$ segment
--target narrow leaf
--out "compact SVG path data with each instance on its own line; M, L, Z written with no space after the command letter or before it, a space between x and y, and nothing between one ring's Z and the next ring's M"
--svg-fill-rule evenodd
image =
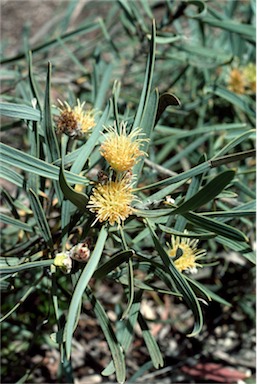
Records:
M83 193L78 192L67 184L66 178L64 173L63 164L60 168L59 181L61 189L66 199L73 203L76 207L78 207L80 211L84 212L86 210L86 206L88 202L88 197Z
M145 320L140 312L139 313L138 318L138 322L142 331L142 335L146 344L148 350L154 367L157 369L162 366L165 364L164 363L160 350L156 341L149 330L148 326Z
M0 147L1 161L6 164L13 166L28 172L32 172L41 176L54 180L58 180L59 176L60 168L44 161L36 158L30 155L5 144L0 143ZM89 181L86 178L75 174L68 171L64 171L65 176L67 177L67 181L73 184L83 184Z
M100 232L93 252L78 281L73 294L68 313L67 322L66 347L67 359L70 359L71 354L71 350L72 338L74 326L76 319L76 314L78 309L80 305L81 300L85 290L91 278L94 273L101 256L105 243L108 233L103 225Z
M34 217L36 221L41 235L47 244L52 250L53 246L53 242L50 229L46 218L45 213L42 207L39 199L35 192L30 188L29 191L29 196L31 204L32 209L34 214Z
M156 89L151 93L144 111L144 114L141 121L140 126L141 129L144 134L143 138L146 139L150 139L151 134L154 127L156 116L158 104L158 98L159 98L157 89ZM137 177L137 181L139 181L143 166L144 162L144 157L142 157L139 161L133 168L133 172ZM140 147L140 149L147 153L148 151L150 140L148 141L144 141Z
M151 91L151 87L153 75L154 66L155 54L155 41L156 31L155 22L153 19L152 30L152 31L150 43L150 51L149 51L147 63L144 83L143 88L141 95L139 104L133 125L133 128L140 127L141 127L141 121L147 106L149 96Z
M134 251L132 250L126 250L128 251L123 251L118 253L117 255L113 255L110 259L99 267L97 269L94 274L94 278L98 279L102 279L108 275L109 273L113 271L119 266L123 263L127 261L133 255Z
M52 263L53 265L53 259L51 260L44 260L32 262L28 262L14 266L5 267L1 267L0 272L3 273L12 273L19 272L23 270L26 270L34 268L39 268L49 267Z
M48 66L47 77L46 81L45 96L43 116L42 127L44 134L47 146L46 147L48 155L49 161L50 162L52 162L59 158L60 158L60 154L57 141L56 135L53 126L51 108L50 88L51 86L51 64L49 61Z
M184 215L188 221L189 221L196 225L202 229L205 229L225 237L229 239L243 242L247 242L248 240L246 236L240 231L239 230L219 221L202 216L202 215L191 212L186 212L188 213L184 213Z
M138 291L135 296L135 298L134 302L131 307L130 310L129 314L126 320L123 320L124 326L122 333L119 339L122 345L122 347L125 353L128 351L133 339L133 331L136 324L140 308L140 305L143 291ZM102 375L106 376L110 376L113 372L114 374L115 369L113 361L111 361L106 368L102 371Z
M35 121L40 121L41 117L40 115L40 111L29 106L20 104L9 103L5 103L1 102L0 105L0 114L8 117L21 119Z
M178 214L182 214L190 210L193 211L197 208L202 206L215 198L232 180L234 178L235 172L234 170L228 170L223 172L218 175L193 196L187 200L174 210L174 213Z
M103 307L93 294L90 288L86 287L86 293L87 297L90 302L97 317L100 325L106 338L109 347L111 351L115 369L116 376L119 383L124 383L126 376L126 371L124 355L121 346L118 342L114 332L111 325L110 321L103 308Z
M15 219L6 215L2 213L0 213L0 221L5 224L17 227L19 230L23 230L27 232L33 232L34 230L34 228L32 226L17 219Z

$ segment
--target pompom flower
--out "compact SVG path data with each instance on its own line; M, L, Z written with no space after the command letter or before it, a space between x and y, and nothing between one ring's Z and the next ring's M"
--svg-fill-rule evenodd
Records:
M239 69L235 68L233 69L232 69L229 76L228 89L238 94L244 94L245 92L245 82L243 74Z
M110 225L114 225L116 223L119 225L130 215L136 210L131 206L133 200L135 200L131 184L124 178L122 179L113 181L109 180L103 184L100 183L94 188L87 207L92 212L96 214L96 220L93 222L99 221L101 222L108 221Z
M106 128L107 132L106 138L100 148L100 153L107 161L113 169L117 172L122 172L127 171L132 169L135 164L139 161L139 157L147 155L144 151L140 150L140 146L143 141L147 141L147 139L138 138L138 136L143 135L140 128L136 128L129 134L126 133L126 123L121 122L119 129L119 133L116 126L112 127Z
M247 86L251 92L255 93L256 91L256 65L252 63L249 63L248 65L243 68L243 73L245 80Z
M201 264L197 263L197 260L205 256L206 256L206 250L202 249L197 249L197 245L199 241L198 239L194 239L183 237L176 236L172 235L170 248L168 250L168 255L174 259L173 261L176 267L180 272L184 271L195 272L197 271L197 267L202 267Z
M58 108L60 112L60 116L58 117L57 124L57 133L64 133L71 137L82 137L89 133L92 128L96 125L95 118L95 114L94 110L88 111L84 111L85 102L81 103L79 99L77 99L77 105L73 108L66 102L58 101L61 107Z

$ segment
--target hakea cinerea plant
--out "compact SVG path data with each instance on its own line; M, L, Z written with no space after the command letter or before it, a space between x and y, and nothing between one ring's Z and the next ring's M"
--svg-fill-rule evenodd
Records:
M207 252L203 249L197 249L197 247L199 240L186 237L183 237L172 235L171 239L171 243L168 247L168 254L173 260L175 267L181 272L185 271L188 272L193 273L197 272L197 267L201 267L203 266L196 261L206 256ZM185 235L187 233L185 230Z
M62 101L58 100L60 107L58 107L59 111L60 111L60 115L57 120L56 124L57 128L57 133L64 133L69 136L78 138L83 137L89 134L96 124L95 119L95 110L84 111L85 102L81 103L79 99L77 99L77 105L72 108L65 100L64 104Z

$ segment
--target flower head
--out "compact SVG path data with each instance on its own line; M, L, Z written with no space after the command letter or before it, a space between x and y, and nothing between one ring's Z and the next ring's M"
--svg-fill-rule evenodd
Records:
M112 168L117 172L122 172L127 171L132 169L134 165L138 162L140 156L144 156L147 154L143 151L139 149L142 142L148 139L137 138L142 134L140 127L135 129L129 134L126 133L126 123L121 122L119 129L119 133L116 126L107 128L108 133L106 139L103 143L100 148L100 152L102 156L106 159Z
M202 249L197 250L197 245L199 241L198 239L194 239L183 237L182 239L181 237L172 235L170 248L168 250L168 255L174 258L174 263L176 267L180 272L185 271L195 272L197 267L201 267L197 260L205 256L206 256L206 250Z
M243 74L239 69L235 68L231 70L229 77L228 89L238 94L244 94L245 92L245 82Z
M95 113L93 110L89 111L85 111L83 110L85 102L81 104L79 99L77 99L77 105L73 108L66 102L58 101L61 106L59 109L60 113L57 122L57 132L63 132L69 136L74 137L76 136L79 137L86 135L96 124L95 121Z
M72 266L72 261L69 255L69 252L59 252L61 253L57 253L54 260L54 265L60 268L64 273L68 274L71 272Z
M243 73L245 80L247 86L251 92L255 93L256 91L256 67L253 63L249 63L248 65L243 68Z
M135 200L131 184L127 182L128 181L124 178L120 180L108 181L104 184L99 183L93 191L88 203L87 208L89 208L91 212L96 213L96 218L95 222L99 220L101 222L108 221L110 225L114 225L116 223L119 225L130 215L136 210L131 206L132 201Z

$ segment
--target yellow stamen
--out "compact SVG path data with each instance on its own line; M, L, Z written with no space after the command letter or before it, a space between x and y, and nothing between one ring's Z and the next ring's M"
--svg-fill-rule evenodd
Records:
M131 133L127 135L126 130L126 123L121 122L119 129L119 133L116 126L107 128L108 133L104 142L100 147L100 151L101 155L105 158L113 169L117 172L122 172L127 171L132 169L134 165L138 162L140 157L146 155L145 151L140 150L140 146L143 141L147 141L147 139L138 138L138 136L142 135L141 129L139 128L134 129Z

